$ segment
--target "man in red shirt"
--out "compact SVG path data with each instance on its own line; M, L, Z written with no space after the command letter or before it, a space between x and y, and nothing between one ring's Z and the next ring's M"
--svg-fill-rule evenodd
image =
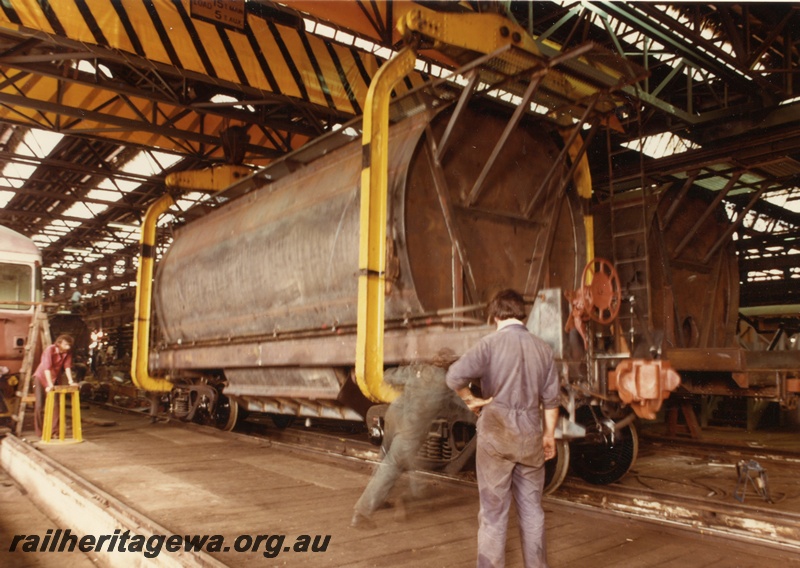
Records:
M59 335L55 342L44 350L38 367L34 375L35 379L35 404L34 421L36 434L41 437L46 393L50 392L59 381L62 373L66 375L69 385L74 384L71 370L72 362L71 349L75 339L69 335ZM53 436L57 435L59 416L57 412L53 415Z

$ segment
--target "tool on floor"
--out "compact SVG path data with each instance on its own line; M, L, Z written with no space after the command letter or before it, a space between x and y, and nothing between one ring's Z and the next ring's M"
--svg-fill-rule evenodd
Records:
M755 460L741 460L737 464L738 479L734 497L743 504L748 483L752 485L758 495L768 502L772 502L769 493L767 474L765 469Z

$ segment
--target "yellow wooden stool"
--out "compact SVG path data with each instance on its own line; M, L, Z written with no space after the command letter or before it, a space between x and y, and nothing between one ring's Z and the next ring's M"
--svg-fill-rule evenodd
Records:
M81 416L80 413L80 394L78 385L62 386L57 385L48 393L46 398L41 443L48 443L70 444L82 442ZM51 440L54 409L56 395L59 395L59 436L58 440ZM65 438L66 432L66 399L67 395L71 395L72 421L72 432L73 436L70 440Z

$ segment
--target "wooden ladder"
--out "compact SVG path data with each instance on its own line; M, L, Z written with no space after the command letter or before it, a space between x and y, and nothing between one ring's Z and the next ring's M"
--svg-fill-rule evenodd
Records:
M28 339L25 346L23 363L21 369L22 382L21 387L17 394L19 398L19 403L16 414L13 419L16 423L16 435L21 437L27 405L35 402L35 395L31 394L31 380L35 371L37 346L41 343L42 352L52 343L48 318L44 305L37 302L32 322L29 327Z

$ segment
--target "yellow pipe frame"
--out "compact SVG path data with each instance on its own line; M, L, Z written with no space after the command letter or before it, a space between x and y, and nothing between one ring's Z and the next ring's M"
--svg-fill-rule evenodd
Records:
M363 394L374 402L389 402L397 396L397 392L383 382L383 355L388 185L388 160L389 104L392 88L415 67L416 55L412 47L406 47L381 67L373 79L367 95L363 120L359 255L358 302L356 349L356 382Z
M406 37L415 32L434 39L433 49L444 50L448 48L458 48L486 54L491 53L509 44L515 45L534 55L541 56L541 51L534 40L524 28L498 13L444 13L420 6L416 6L398 19L397 28Z
M358 386L365 397L374 402L391 402L398 393L383 382L383 367L386 244L387 228L389 103L392 87L415 67L416 51L409 45L381 67L372 80L365 102L363 122L359 262L358 301L355 377ZM506 44L514 44L538 55L539 50L523 28L496 14L443 14L421 7L416 7L398 21L397 27L407 39L418 33L435 39L435 48L454 46L478 52L489 53Z
M573 175L573 180L579 197L585 200L591 200L593 193L590 170L586 153L584 152ZM583 212L583 216L584 228L586 240L586 263L595 257L594 238L594 216L590 213ZM573 142L568 151L571 160L575 160L579 153L583 142L580 135ZM568 134L562 131L562 136L566 142L568 138Z
M165 184L169 189L184 191L218 191L229 187L254 173L252 168L234 165L218 165L213 167L200 170L191 170L171 173L166 176Z
M166 194L154 202L147 210L140 231L140 250L135 303L134 336L132 351L131 376L136 387L148 391L167 392L172 389L172 383L166 378L152 377L149 373L149 351L153 277L155 262L157 221L175 202L171 194ZM202 170L179 172L167 175L165 185L173 190L219 191L241 181L252 173L251 168L228 164Z
M141 227L139 264L137 270L137 281L134 326L134 339L132 349L132 355L131 374L134 385L138 388L149 391L162 392L168 392L172 390L172 383L166 379L153 377L149 375L149 351L151 308L153 278L156 250L156 231L158 218L172 206L175 202L171 195L166 194L153 203L147 210Z

